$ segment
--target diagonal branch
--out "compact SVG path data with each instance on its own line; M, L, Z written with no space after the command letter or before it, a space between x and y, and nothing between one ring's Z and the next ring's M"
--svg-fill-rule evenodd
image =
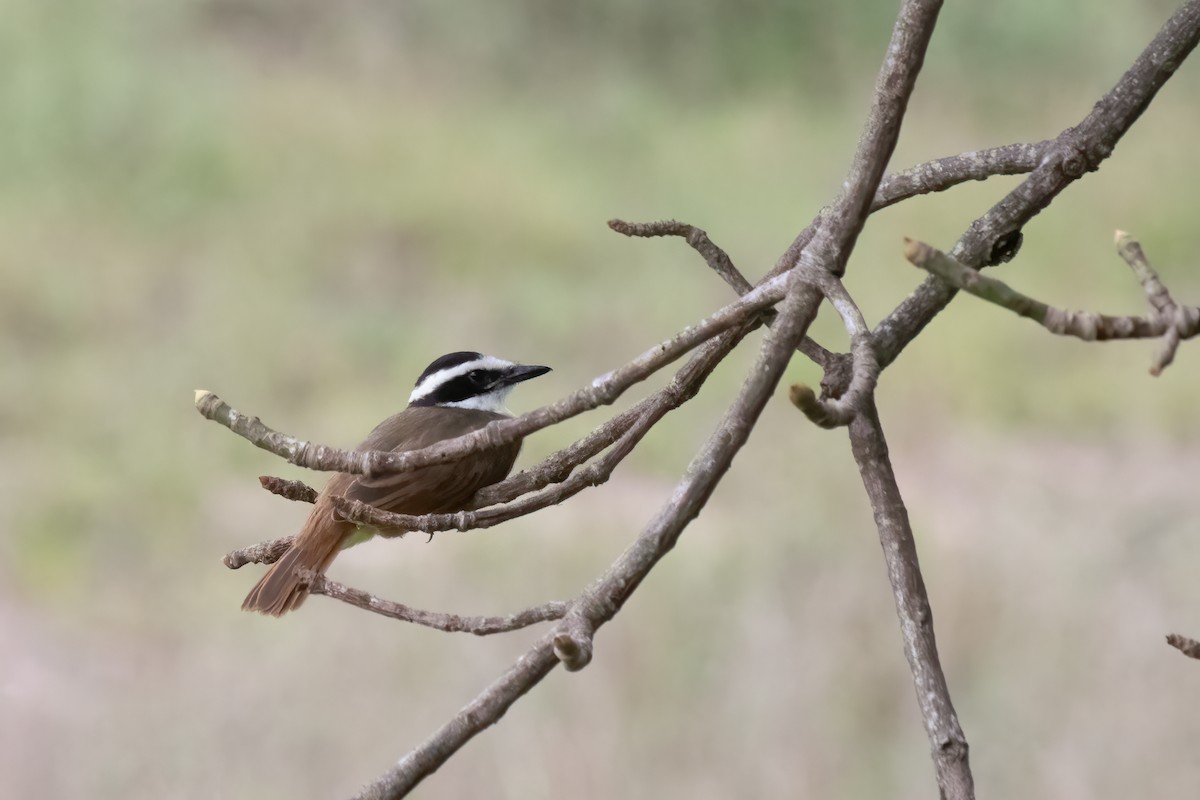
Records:
M922 576L908 515L891 466L888 449L873 398L869 397L863 409L850 424L849 432L852 451L872 507L900 622L905 652L913 677L918 702L930 742L941 797L950 800L974 798L973 780L968 759L969 747L956 715L937 651L931 608Z

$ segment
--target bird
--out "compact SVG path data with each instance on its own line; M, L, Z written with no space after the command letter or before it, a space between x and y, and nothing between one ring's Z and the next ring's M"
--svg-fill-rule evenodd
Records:
M504 479L513 467L521 445L521 440L470 454L460 460L377 477L344 473L334 475L317 497L314 508L291 546L246 596L241 609L278 617L301 606L310 591L306 580L296 573L308 569L323 575L342 548L358 541L356 524L337 517L333 500L340 495L391 512L415 515L462 510L477 490ZM551 367L519 364L475 351L458 351L438 357L419 375L406 408L377 425L356 450L413 451L481 429L493 421L511 418L505 404L508 394L520 383L547 373Z

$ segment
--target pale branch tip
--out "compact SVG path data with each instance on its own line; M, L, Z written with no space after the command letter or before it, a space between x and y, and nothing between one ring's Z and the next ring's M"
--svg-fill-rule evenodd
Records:
M790 387L789 394L790 401L811 421L820 427L830 429L838 426L836 419L820 401L813 389L804 384L794 384Z

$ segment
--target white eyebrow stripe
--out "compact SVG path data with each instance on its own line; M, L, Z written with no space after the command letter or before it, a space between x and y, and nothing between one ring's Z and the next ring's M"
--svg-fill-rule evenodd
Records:
M409 398L410 404L428 396L445 383L476 369L505 369L515 365L511 362L491 356L483 356L482 358L469 361L451 368L441 370L428 376L415 387Z

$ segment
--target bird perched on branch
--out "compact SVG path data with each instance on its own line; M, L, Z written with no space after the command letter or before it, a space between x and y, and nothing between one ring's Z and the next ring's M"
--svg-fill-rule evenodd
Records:
M336 517L332 497L344 496L390 512L417 515L461 510L477 490L506 478L516 459L521 445L519 441L473 453L450 463L425 466L408 472L372 477L341 473L332 477L317 498L314 509L289 550L268 571L247 596L241 608L277 617L298 607L308 595L308 587L297 571L312 570L323 574L345 544L356 534L356 524ZM549 372L550 367L521 365L476 352L454 352L436 359L421 374L404 410L380 423L356 449L363 450L401 451L416 450L481 429L494 420L509 418L504 401L516 384Z

